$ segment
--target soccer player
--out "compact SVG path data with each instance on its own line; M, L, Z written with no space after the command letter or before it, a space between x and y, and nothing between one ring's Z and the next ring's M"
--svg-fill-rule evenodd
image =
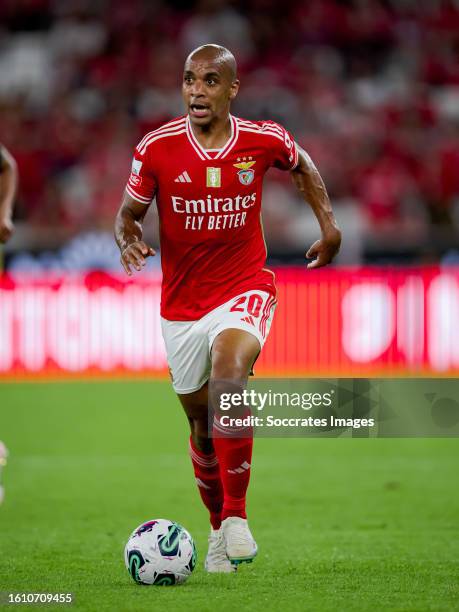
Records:
M5 147L0 144L0 245L7 242L13 232L14 228L12 220L13 205L17 187L17 168L15 160ZM4 444L0 439L0 478L2 469L6 464L6 460L8 452ZM0 480L0 505L3 501L4 497L4 488ZM0 249L0 274L2 270L2 254Z
M200 495L210 514L211 530L205 567L210 572L231 572L241 561L251 561L257 553L257 546L248 526L246 511L246 495L250 474L253 439L251 428L228 428L222 424L219 400L223 391L243 389L268 334L276 305L276 292L273 273L264 268L266 251L260 217L263 176L271 166L290 172L295 184L316 215L322 234L305 255L312 260L307 267L316 268L329 264L339 249L341 238L322 179L310 158L283 127L271 121L249 121L230 115L230 106L239 90L235 58L226 48L209 44L195 49L185 61L182 88L186 114L147 134L135 148L132 170L115 223L115 236L121 252L121 262L128 276L144 267L147 258L156 252L142 240L142 222L150 204L155 196L159 215L163 279L162 283L161 324L173 386L189 420L191 431L189 450ZM214 413L213 436L208 431L208 405Z
M17 186L17 169L15 160L5 147L0 144L0 243L6 243L11 236L14 228L12 220L13 207Z

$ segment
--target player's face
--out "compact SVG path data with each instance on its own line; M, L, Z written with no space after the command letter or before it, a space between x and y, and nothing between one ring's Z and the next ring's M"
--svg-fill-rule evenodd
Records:
M185 64L182 91L185 104L191 120L195 125L204 126L209 124L217 118L225 117L229 113L230 104L237 94L240 81L232 79L231 71L223 64L210 60L189 60Z

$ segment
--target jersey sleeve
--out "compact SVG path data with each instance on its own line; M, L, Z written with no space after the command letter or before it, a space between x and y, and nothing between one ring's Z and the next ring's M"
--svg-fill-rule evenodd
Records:
M280 125L273 122L269 121L263 123L262 130L272 135L270 146L271 166L275 167L282 170L293 170L298 164L298 150L295 142L291 134Z
M139 145L135 148L130 175L126 185L126 191L132 198L141 203L147 205L151 203L156 191L156 182L151 160L151 153L148 148L142 147Z

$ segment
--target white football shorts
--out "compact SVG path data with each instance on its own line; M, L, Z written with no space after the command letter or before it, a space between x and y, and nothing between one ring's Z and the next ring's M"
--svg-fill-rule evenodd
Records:
M266 291L248 291L233 298L208 313L200 319L195 321L171 321L161 318L162 333L165 342L167 358L172 380L172 384L176 393L183 394L191 393L201 388L209 379L211 368L211 349L216 336L226 329L239 329L249 332L257 338L262 348L269 332L277 303L275 298Z

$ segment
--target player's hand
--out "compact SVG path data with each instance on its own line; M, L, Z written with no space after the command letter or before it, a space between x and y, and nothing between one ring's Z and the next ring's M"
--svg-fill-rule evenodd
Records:
M136 241L128 246L122 251L120 260L127 274L131 276L132 274L131 265L135 270L140 271L145 266L147 257L156 255L154 249L150 247L143 241Z
M14 226L12 220L8 217L6 218L0 218L0 243L6 243L14 232Z
M305 254L307 259L315 259L307 265L307 268L318 268L326 265L330 263L338 252L341 244L341 233L339 229L335 228L323 235L321 239L316 241Z

